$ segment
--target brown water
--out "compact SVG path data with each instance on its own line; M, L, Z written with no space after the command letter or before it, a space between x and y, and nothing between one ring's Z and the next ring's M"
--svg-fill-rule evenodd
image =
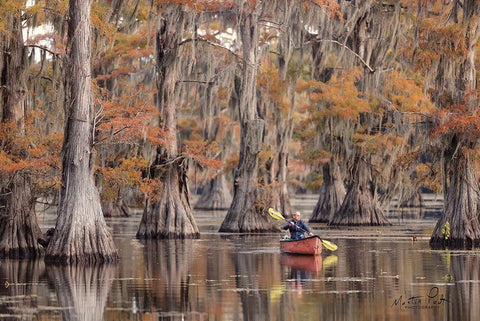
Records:
M108 220L121 257L118 265L103 265L92 267L71 266L63 267L45 265L42 260L34 261L0 260L0 320L480 320L480 251L433 251L428 245L428 238L435 223L433 219L413 215L397 216L391 220L395 226L384 228L359 228L331 229L321 225L311 225L315 232L339 245L335 253L325 250L319 257L302 257L280 254L278 242L281 234L254 235L225 235L216 232L226 212L197 212L196 217L203 236L197 240L174 240L142 241L134 238L141 216ZM51 226L54 222L48 217L39 217L43 227ZM311 205L302 201L305 214Z

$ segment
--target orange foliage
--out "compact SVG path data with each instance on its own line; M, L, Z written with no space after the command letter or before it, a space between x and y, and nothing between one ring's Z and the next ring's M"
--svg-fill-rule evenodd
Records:
M359 79L361 72L358 68L354 68L351 72L346 71L338 76L333 76L328 83L318 82L311 80L307 82L299 81L296 91L304 90L308 88L308 96L313 105L310 111L313 115L313 119L320 120L330 116L333 116L348 120L355 120L361 112L367 112L371 110L368 100L364 99L355 86L355 82ZM325 107L317 108L316 103L320 103Z
M339 18L339 19L343 17L338 1L334 0L300 0L303 7L303 10L306 11L312 10L316 8L319 8L326 13L332 18Z
M442 109L435 115L436 123L438 124L434 129L432 137L434 138L443 135L447 135L456 134L463 138L471 141L475 141L480 138L480 112L478 108L473 110L465 110L465 106L460 106L457 110L451 111Z
M134 157L134 158L127 159L123 158L119 160L119 164L115 168L107 167L103 168L97 167L95 173L103 178L102 191L102 199L112 201L116 199L120 191L124 188L137 186L139 187L143 185L142 174L142 170L145 170L149 165L147 161L143 159Z
M424 13L424 17L415 17L416 27L415 38L410 38L407 45L403 48L403 55L407 60L411 60L415 69L426 72L432 67L436 66L442 57L451 60L455 60L459 61L464 59L467 53L466 32L467 30L465 25L457 23L444 23L450 21L449 17L454 1L448 2L435 0L431 1L414 2L418 4L410 4L408 8L412 11L412 15L417 15L418 10L417 5L421 6Z
M395 148L406 145L406 141L401 137L398 136L393 133L378 133L373 135L369 135L356 133L354 135L354 141L360 146L361 146L363 151L369 154L380 154L384 152L389 153Z
M144 178L140 186L141 191L145 194L145 199L148 199L154 202L159 199L160 196L162 192L163 187L163 183L160 179L154 178Z
M263 100L268 101L275 103L282 103L285 98L285 93L287 89L288 85L287 81L282 81L279 76L277 67L275 65L272 61L262 60L262 69L259 71L257 81L257 89L260 90L260 94Z
M384 94L387 98L387 99L393 103L397 110L404 112L416 112L428 114L432 113L435 109L434 105L430 100L427 94L424 93L422 88L421 83L417 84L414 79L410 78L398 71L394 71L387 79L386 83L383 89Z
M26 172L30 173L38 178L36 182L39 186L45 181L58 174L60 159L59 153L61 149L62 138L62 134L58 133L54 133L48 136L43 134L35 125L35 114L31 113L25 120L24 130L20 128L13 122L5 122L0 125L0 141L2 148L0 151L0 176L10 176L20 172Z
M117 144L117 143L134 144L141 140L155 140L159 143L156 137L155 129L149 127L156 127L155 124L151 124L152 120L158 113L156 107L147 103L140 101L141 97L127 91L122 96L103 101L99 100L103 107L102 118L96 129L98 130L97 141L104 143ZM142 86L135 88L140 91ZM154 137L149 137L149 135L154 135Z
M222 164L218 159L215 159L218 152L218 147L216 142L209 142L205 141L198 137L193 136L192 139L184 141L184 151L182 155L194 161L195 164L201 167L206 168L221 168Z

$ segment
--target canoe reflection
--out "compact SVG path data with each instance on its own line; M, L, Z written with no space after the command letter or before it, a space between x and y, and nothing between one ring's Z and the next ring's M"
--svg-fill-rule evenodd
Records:
M281 253L281 264L284 266L288 266L293 269L304 271L313 272L321 272L322 268L322 256L320 255L312 256L308 255L300 255Z

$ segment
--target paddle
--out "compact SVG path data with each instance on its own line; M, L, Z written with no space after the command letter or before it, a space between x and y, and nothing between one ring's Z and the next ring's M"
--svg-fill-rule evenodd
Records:
M328 249L332 251L334 251L338 249L337 245L332 242L323 239L316 235L321 241L323 246ZM284 220L288 222L289 221L285 218L283 216L280 212L277 211L272 208L269 208L268 213L274 218L278 220ZM300 227L298 228L302 229L305 232L307 232Z

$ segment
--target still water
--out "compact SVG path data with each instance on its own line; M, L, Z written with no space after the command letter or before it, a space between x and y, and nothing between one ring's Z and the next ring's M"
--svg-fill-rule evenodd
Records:
M196 216L202 235L199 240L171 240L145 241L134 239L140 216L125 218L107 219L120 254L119 264L87 267L46 265L42 260L0 260L0 320L444 320L480 320L480 251L433 251L428 245L428 239L436 220L424 217L416 218L395 216L392 227L331 229L323 225L311 225L315 232L338 245L338 250L334 252L326 250L319 257L305 257L280 254L278 242L281 234L252 235L229 235L216 232L226 212L197 212ZM40 216L40 222L45 229L54 223L51 218Z

